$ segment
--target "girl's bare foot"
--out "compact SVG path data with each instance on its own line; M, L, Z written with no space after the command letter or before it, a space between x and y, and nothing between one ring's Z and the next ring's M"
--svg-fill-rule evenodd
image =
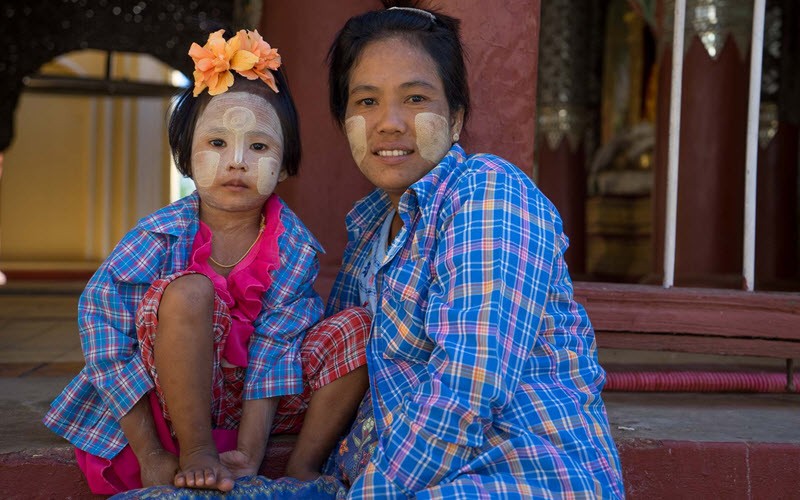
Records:
M182 454L180 458L180 469L175 476L174 482L175 486L202 489L217 489L224 492L232 490L235 483L235 479L230 471L220 461L217 453L212 450L201 450L193 453Z

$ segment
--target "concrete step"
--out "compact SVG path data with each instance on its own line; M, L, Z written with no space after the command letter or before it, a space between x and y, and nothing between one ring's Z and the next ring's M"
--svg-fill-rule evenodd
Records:
M620 452L628 499L635 499L772 499L800 497L800 394L727 394L606 392L605 397L613 433ZM45 429L40 420L50 402L69 380L68 376L49 375L29 376L0 377L0 417L4 425L0 426L0 498L90 499L99 497L90 494L76 463L71 446ZM279 476L293 444L293 437L282 436L273 440L268 450L269 468L261 471L271 477Z

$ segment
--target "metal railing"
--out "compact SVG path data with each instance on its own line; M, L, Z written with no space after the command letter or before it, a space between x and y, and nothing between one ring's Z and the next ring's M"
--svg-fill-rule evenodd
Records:
M752 27L746 146L743 252L743 276L746 291L753 291L755 278L756 196L760 97L766 0L755 0ZM671 288L674 284L677 220L678 177L679 167L681 106L683 71L685 20L686 16L686 0L675 0L672 54L671 95L670 104L667 183L666 194L666 216L664 248L663 288Z

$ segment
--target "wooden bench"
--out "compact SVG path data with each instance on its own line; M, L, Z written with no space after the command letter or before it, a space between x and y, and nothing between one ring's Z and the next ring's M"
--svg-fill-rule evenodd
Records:
M800 358L800 293L766 292L750 292L734 290L697 288L664 288L659 286L584 282L574 282L576 300L585 307L596 331L598 346L604 348L664 351L722 355L760 356L785 359L787 363L787 378L790 388L793 380L793 358Z

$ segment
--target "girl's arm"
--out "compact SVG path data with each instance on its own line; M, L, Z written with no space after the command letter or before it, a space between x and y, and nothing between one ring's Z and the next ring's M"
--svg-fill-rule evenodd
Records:
M220 454L221 462L232 471L236 478L257 474L264 457L274 416L278 407L279 397L273 397L264 399L247 400L243 401L243 413L239 428L237 449Z
M322 316L322 301L313 288L318 273L319 265L315 250L308 246L300 247L287 244L280 247L286 257L281 268L274 272L272 284L268 290L262 312L254 323L255 329L250 341L248 352L249 356L243 395L243 400L260 399L301 393L303 389L303 378L300 354L300 347L306 330L318 322Z
M80 298L78 316L82 348L90 381L112 413L118 420L128 413L133 407L154 385L142 359L136 334L135 315L139 303L162 267L166 251L166 241L137 228L126 235L91 279Z

